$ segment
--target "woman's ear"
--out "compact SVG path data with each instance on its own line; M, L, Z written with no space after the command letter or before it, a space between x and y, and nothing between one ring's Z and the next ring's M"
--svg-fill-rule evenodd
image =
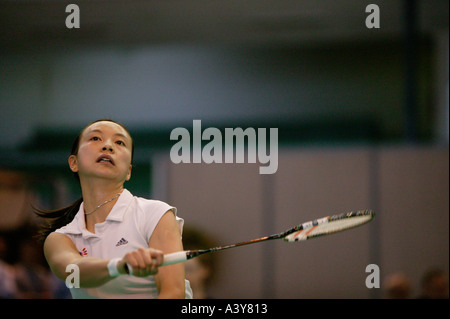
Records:
M133 164L130 164L126 179L126 181L129 181L131 177L132 165Z
M74 155L70 155L68 159L69 166L72 172L76 173L77 171L78 173L77 157Z

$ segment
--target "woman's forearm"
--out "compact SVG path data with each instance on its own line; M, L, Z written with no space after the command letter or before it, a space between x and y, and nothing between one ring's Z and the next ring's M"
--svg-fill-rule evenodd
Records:
M113 279L110 275L107 267L109 260L91 257L84 257L77 260L74 264L78 267L79 275L79 280L80 288L91 288L98 287L108 282Z

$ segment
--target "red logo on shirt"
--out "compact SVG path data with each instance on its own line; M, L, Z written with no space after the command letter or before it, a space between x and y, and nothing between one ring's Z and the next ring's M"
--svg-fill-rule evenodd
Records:
M87 254L87 249L85 248L83 248L81 252L79 252L81 256L86 256Z

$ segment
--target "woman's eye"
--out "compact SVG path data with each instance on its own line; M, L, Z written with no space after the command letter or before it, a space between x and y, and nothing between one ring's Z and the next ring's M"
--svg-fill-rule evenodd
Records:
M96 141L100 140L99 137L95 136L91 138L91 140Z
M119 140L120 141L116 141L117 144L124 146L126 144L124 142Z

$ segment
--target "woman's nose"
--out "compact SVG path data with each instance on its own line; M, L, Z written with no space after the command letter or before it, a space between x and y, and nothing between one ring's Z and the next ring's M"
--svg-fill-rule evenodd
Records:
M104 145L106 146L103 146L102 150L104 151L109 150L111 152L113 152L113 148L109 145Z

